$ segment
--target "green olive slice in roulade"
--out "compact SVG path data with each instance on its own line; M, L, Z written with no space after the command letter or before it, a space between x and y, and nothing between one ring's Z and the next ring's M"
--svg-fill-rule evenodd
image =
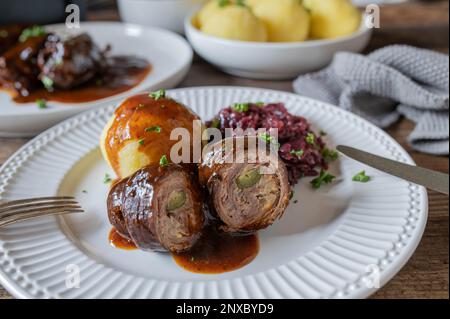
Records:
M278 151L268 152L263 158L248 143L253 137L233 137L221 141L210 147L210 151L206 153L199 168L200 183L208 189L217 217L223 223L222 230L227 232L240 233L252 232L266 228L271 225L282 216L288 204L291 190L285 165L278 157ZM237 147L237 143L240 139L244 139L243 148Z

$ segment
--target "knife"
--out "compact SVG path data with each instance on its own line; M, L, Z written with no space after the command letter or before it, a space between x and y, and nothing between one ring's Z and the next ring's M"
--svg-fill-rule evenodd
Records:
M449 176L450 175L424 168L410 165L388 159L360 150L348 146L338 145L337 150L343 154L357 161L399 178L424 186L432 190L449 195Z

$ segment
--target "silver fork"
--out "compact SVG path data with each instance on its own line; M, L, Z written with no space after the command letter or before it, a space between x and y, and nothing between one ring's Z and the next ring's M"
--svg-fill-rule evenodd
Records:
M8 225L17 222L30 219L44 216L77 213L82 213L84 211L74 197L67 197L46 197L17 200L4 202L0 201L0 227Z

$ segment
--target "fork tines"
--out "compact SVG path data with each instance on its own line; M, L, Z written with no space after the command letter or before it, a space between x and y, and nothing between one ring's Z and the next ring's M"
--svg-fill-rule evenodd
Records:
M79 213L85 212L84 211L74 197L48 197L25 199L0 203L0 227L15 222L37 217L43 216L60 214Z

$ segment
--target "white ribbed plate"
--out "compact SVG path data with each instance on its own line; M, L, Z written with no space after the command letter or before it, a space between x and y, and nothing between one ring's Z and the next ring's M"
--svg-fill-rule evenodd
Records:
M103 126L113 111L112 107L90 111L70 119L46 131L18 151L0 170L0 200L58 194L76 196L88 213L81 216L52 217L21 223L0 229L0 281L15 297L82 298L365 298L375 291L366 286L368 276L373 277L373 269L379 268L382 286L399 271L413 253L421 238L427 218L427 197L425 189L366 167L343 157L332 169L339 177L333 186L313 191L305 178L296 188L297 204L291 203L284 217L269 229L260 233L261 251L254 261L240 270L219 275L202 275L190 273L177 266L169 255L136 251L123 251L110 247L107 238L110 227L107 219L105 201L107 189L102 180L107 168L101 159L98 149L98 138ZM359 117L329 105L288 93L258 89L223 87L175 89L168 94L191 107L204 119L209 119L223 107L235 102L249 101L284 102L290 112L305 116L317 127L327 132L330 145L346 144L373 152L406 163L414 163L407 153L388 135ZM79 267L81 279L80 288L66 288L66 281L69 275L66 271L70 265ZM374 179L366 184L351 182L352 176L364 168Z

